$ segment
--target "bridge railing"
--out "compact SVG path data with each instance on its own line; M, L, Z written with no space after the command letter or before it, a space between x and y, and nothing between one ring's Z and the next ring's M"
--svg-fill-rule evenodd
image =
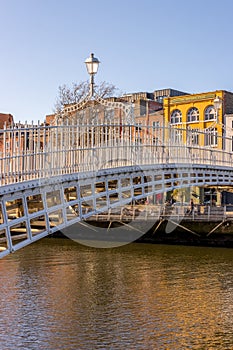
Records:
M201 164L206 165L232 167L233 163L232 152L222 149L226 141L219 137L215 139L213 147L196 145L189 136L189 130L171 127L155 127L147 125L128 124L105 122L86 124L70 124L66 122L55 125L26 125L16 124L0 131L0 186L28 180L44 178L66 174L132 165L139 165L173 163ZM203 132L196 133L200 140L204 138Z

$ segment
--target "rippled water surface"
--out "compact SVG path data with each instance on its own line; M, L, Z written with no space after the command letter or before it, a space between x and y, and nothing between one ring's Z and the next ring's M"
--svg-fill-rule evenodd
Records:
M233 249L187 247L140 244L133 244L111 249L96 249L83 246L67 239L48 238L36 243L0 260L1 281L0 290L1 301L0 350L11 349L66 349L190 349L233 349Z

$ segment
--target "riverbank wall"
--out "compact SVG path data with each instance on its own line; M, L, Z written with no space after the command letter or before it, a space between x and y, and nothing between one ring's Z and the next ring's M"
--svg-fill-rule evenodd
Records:
M162 219L156 220L150 229L134 242L141 243L159 244L180 245L201 246L218 247L233 248L233 221L228 219L224 220L208 221L204 220L194 221L190 218L190 221L186 218L181 222L167 219ZM88 220L88 225L99 226L107 228L109 226L109 222L105 220L104 224L99 222ZM52 237L66 237L66 235L61 232L52 233ZM113 232L115 226L119 228L119 222L111 222L111 229ZM88 235L88 239L95 239L94 231L92 236ZM136 226L140 227L140 222L138 222ZM85 239L84 234L81 238ZM117 236L115 236L116 242L117 240ZM75 240L75 233L73 236ZM77 236L79 235L77 230ZM81 227L79 227L80 231Z
M224 221L207 222L198 221L200 222L184 220L184 222L176 223L174 221L164 220L162 222L160 221L156 222L154 226L144 235L137 240L137 242L144 243L171 244L180 245L201 246L220 247L233 248L233 221L228 220Z

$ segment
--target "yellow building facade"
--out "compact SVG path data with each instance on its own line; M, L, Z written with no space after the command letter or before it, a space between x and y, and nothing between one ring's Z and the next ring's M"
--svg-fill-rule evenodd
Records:
M189 94L181 96L170 97L164 98L164 117L165 125L170 125L181 130L180 136L178 132L177 138L181 137L184 144L188 144L196 146L208 146L223 149L223 144L222 137L223 133L225 98L226 100L226 92L222 90L217 90L217 91L193 94ZM219 101L219 105L216 109L216 101ZM232 96L232 108L233 106L233 93Z
M233 142L233 136L229 135L229 131L233 132L233 121L231 121L231 130L229 129L230 117L230 113L233 113L233 93L223 90L216 90L216 91L178 96L164 98L164 124L174 129L174 133L167 133L167 137L174 138L166 141L190 146L199 147L209 147L217 149L223 149L232 152ZM221 203L221 189L202 187L192 187L185 195L185 200L193 199L195 204L199 204L209 200L212 206L215 201L219 206ZM178 190L177 199L179 200L180 194Z

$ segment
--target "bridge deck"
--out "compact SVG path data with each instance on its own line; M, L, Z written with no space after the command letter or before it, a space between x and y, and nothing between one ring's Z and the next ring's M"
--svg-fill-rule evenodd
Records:
M213 148L209 143L205 143L207 133L202 131L198 133L199 144L194 144L193 131L188 128L183 129L170 126L155 128L151 125L139 125L134 118L119 118L104 120L95 120L96 113L88 115L82 111L81 116L77 114L76 119L63 118L54 125L15 125L0 131L0 137L4 147L0 159L0 240L2 248L9 253L48 235L77 223L85 221L108 222L117 221L126 223L135 220L150 221L153 225L156 221L167 220L178 222L192 221L197 222L214 222L232 220L231 213L221 209L205 208L200 207L189 216L187 207L148 206L143 208L137 206L132 210L128 205L147 201L151 203L158 203L157 196L166 198L166 194L175 191L189 191L187 198L189 202L191 188L200 187L230 188L233 183L233 156L231 152L224 149L222 136L217 134Z

